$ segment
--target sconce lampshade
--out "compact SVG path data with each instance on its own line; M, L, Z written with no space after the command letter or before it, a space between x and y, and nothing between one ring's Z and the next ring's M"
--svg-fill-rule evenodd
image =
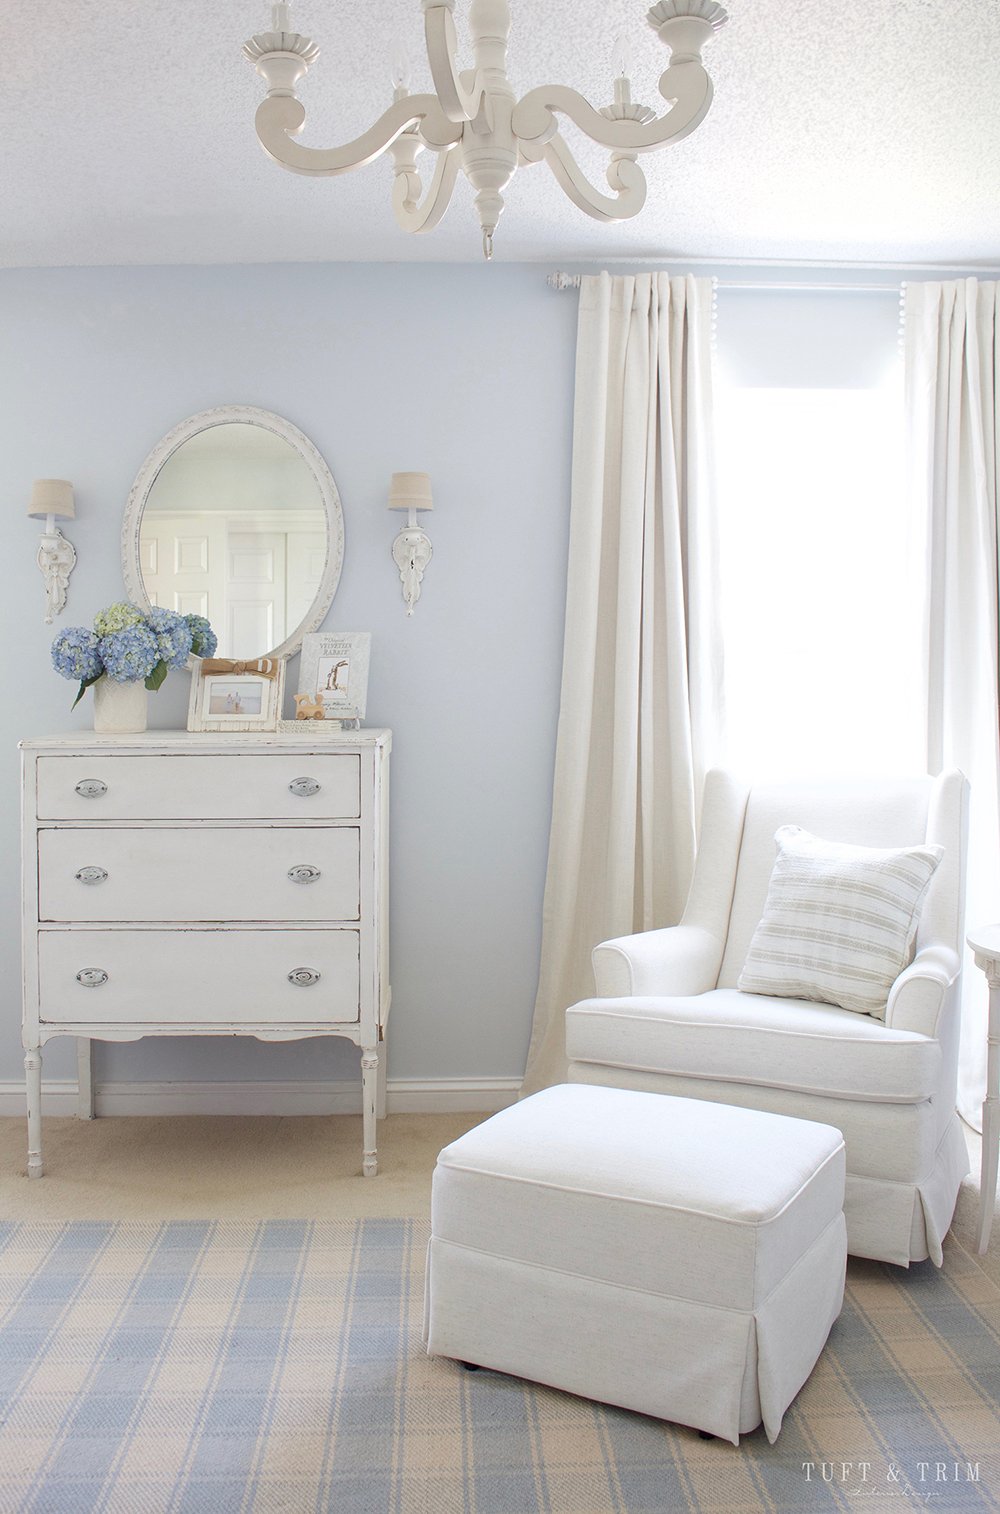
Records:
M75 508L72 482L60 479L41 479L34 482L27 516L34 518L44 518L51 516L66 519L75 519Z
M389 492L388 509L405 510L414 509L424 511L433 509L430 475L419 472L400 472L392 474Z

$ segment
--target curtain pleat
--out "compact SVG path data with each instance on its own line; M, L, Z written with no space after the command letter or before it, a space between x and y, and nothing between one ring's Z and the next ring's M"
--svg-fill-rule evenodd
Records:
M970 279L906 284L903 301L904 364L911 496L914 508L925 512L928 582L924 645L928 769L933 773L954 765L966 772L971 788L966 920L970 928L1000 920L1000 628L998 624L998 521L997 462L1000 439L998 368L1000 361L1000 283ZM958 1108L967 1122L980 1129L987 1046L987 989L969 954L965 964Z
M539 985L524 1093L557 1081L566 1073L563 1021L565 1007L593 991L590 952L603 938L675 923L683 910L694 860L696 811L705 770L717 754L722 694L721 641L716 592L717 543L709 464L712 418L711 346L713 282L658 274L614 277L604 274L582 279L577 348L570 539L563 668Z

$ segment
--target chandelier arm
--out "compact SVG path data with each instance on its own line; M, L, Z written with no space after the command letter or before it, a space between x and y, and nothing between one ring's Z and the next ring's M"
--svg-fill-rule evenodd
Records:
M645 175L632 158L613 159L607 171L609 185L618 191L615 197L603 195L591 185L580 168L564 138L558 132L544 147L544 157L561 188L576 206L595 219L604 222L616 222L631 218L640 212L645 202L647 189Z
M320 149L303 146L290 139L301 130L305 120L305 109L296 97L275 95L264 98L256 112L255 123L258 138L265 151L276 162L290 171L306 175L337 176L361 167L377 158L409 127L416 126L423 142L437 149L457 143L461 138L462 128L446 120L435 95L411 95L394 102L367 132L340 148Z
M425 44L433 82L442 110L449 121L456 123L476 123L476 130L492 130L486 89L476 71L471 91L464 86L457 64L457 36L450 4L425 4Z
M514 108L512 126L518 138L526 142L548 142L558 128L552 112L557 111L571 119L578 128L594 141L613 150L638 153L652 151L692 133L706 116L712 102L713 90L710 78L699 62L693 60L671 65L660 78L660 91L665 99L675 101L670 111L646 124L625 120L609 120L599 112L578 92L565 86L547 85L528 92Z
M398 223L404 231L415 233L431 231L439 224L449 206L460 165L460 155L454 146L448 146L439 153L433 178L423 201L419 202L422 182L417 172L397 173L393 187L393 208Z

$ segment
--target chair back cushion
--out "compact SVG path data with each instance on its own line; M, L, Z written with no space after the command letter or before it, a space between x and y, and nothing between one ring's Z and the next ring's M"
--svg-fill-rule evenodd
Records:
M923 844L927 838L928 812L934 780L924 777L878 780L840 780L756 785L750 790L746 807L727 941L717 986L735 989L755 931L762 917L776 854L774 835L780 826L796 825L829 841L879 848L900 848Z

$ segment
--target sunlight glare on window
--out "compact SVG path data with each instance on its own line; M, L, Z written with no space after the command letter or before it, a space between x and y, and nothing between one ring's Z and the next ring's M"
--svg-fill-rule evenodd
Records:
M901 407L897 373L878 388L790 389L723 386L718 394L717 432L728 747L727 762L742 771L773 776L924 771L919 684L921 588L902 486Z

